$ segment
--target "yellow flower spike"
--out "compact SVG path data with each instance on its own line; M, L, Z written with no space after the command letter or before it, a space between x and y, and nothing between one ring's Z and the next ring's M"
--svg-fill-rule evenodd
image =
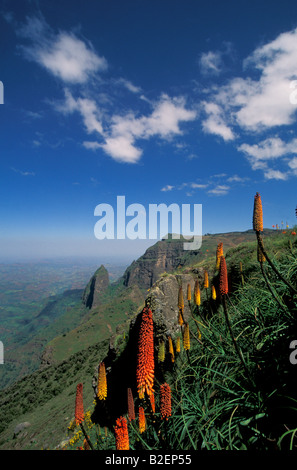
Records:
M183 345L185 350L189 350L190 348L190 336L189 325L190 324L186 323L184 329L183 341Z
M188 282L187 289L187 300L190 301L191 301L191 286Z
M165 345L164 341L161 341L159 345L158 352L158 361L160 362L164 362L165 358Z
M194 300L195 304L199 306L201 303L201 294L198 280L196 280L195 283L194 296Z
M218 244L216 254L216 269L219 270L220 264L220 260L222 255L223 257L223 244L222 242Z
M174 350L173 346L173 342L171 336L168 337L169 348L169 352L171 356L171 361L174 362L175 360Z
M176 340L176 352L179 353L180 353L181 349L180 341L180 337L178 336Z
M179 325L183 325L184 321L183 319L183 315L181 310L179 310L178 319L178 323Z
M106 371L104 362L101 362L99 366L98 380L97 395L98 399L101 400L105 400L107 396L107 388Z
M182 287L179 288L178 297L178 305L179 311L180 309L183 313L184 307L184 303L183 292Z
M215 300L216 300L216 291L214 286L212 284L212 299Z
M204 287L206 290L209 286L208 273L206 270L204 273Z

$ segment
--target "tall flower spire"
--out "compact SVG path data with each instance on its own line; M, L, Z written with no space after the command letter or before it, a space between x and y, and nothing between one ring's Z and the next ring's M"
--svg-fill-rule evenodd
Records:
M171 406L171 391L170 387L168 383L165 383L160 386L160 412L162 419L168 420L168 419L171 415L172 411Z
M189 350L190 348L190 334L189 325L190 324L186 323L184 328L183 341L183 346L185 350Z
M221 296L226 295L228 292L228 281L227 268L225 258L224 256L221 256L220 263L219 282L219 289Z
M173 343L171 336L168 336L169 354L170 352L171 357L171 361L174 362L175 360L174 350Z
M139 407L139 429L140 433L143 433L146 429L146 421L145 416L144 409L143 407Z
M261 198L259 193L257 192L254 198L253 218L253 230L257 232L262 232L263 230L263 214Z
M204 273L204 287L206 290L209 286L208 272L206 270Z
M104 362L101 362L99 366L98 380L97 395L99 400L105 400L107 396L107 388L106 371Z
M127 422L126 418L122 417L121 417L116 420L115 431L116 446L116 450L129 450L129 439Z
M195 281L194 294L194 301L197 306L199 306L201 303L201 294L198 280Z
M154 370L154 347L153 324L153 319L151 310L149 308L145 307L142 312L141 324L140 327L138 344L137 367L136 374L138 394L140 399L144 398L145 391L149 397L152 392L153 394Z
M187 288L187 300L190 301L191 301L191 287L190 283L188 283Z
M75 418L76 424L81 424L84 420L84 415L83 396L83 385L84 384L81 383L77 384L76 392L75 411Z
M178 295L178 307L179 311L178 320L178 324L181 325L184 323L183 315L184 311L184 300L182 287L180 285Z
M134 401L132 392L131 388L128 388L127 391L128 409L128 417L129 421L136 419L135 418L135 412Z
M216 256L216 269L218 270L220 266L220 261L221 257L223 254L223 244L224 243L220 242L217 247Z

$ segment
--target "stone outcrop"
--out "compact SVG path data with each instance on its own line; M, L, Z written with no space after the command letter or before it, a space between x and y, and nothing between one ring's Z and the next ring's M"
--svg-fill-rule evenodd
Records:
M91 309L100 305L102 295L109 286L109 276L108 272L102 264L100 267L94 274L91 278L83 294L82 301L87 307Z
M182 240L162 240L147 249L143 256L142 256L135 261L128 267L123 276L123 282L126 287L136 284L141 288L148 289L155 283L161 274L177 269L179 266L183 266L185 253Z
M187 288L188 282L191 286L191 291L193 296L195 280L200 278L198 274L194 272L190 272L182 275L167 274L163 276L154 284L147 297L146 301L152 310L155 324L160 335L174 335L180 328L177 322L178 316L178 296L179 286L182 284L184 300L184 318L187 322L191 314L187 300Z

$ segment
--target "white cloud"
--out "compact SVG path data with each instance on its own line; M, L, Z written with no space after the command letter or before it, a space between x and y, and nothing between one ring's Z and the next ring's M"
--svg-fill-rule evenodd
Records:
M11 167L11 170L23 176L35 176L35 172L29 171L24 171L17 169L13 167Z
M232 59L234 54L232 44L229 42L223 42L221 50L211 51L205 52L200 55L199 60L199 64L202 75L219 75L226 67L225 63L226 59Z
M209 194L213 194L218 196L225 195L229 192L230 188L230 186L224 185L217 185L216 187L208 191Z
M102 57L100 57L87 47L85 43L79 39L66 33L61 33L51 45L45 49L41 48L36 50L36 60L56 76L66 82L77 83L85 83L93 73L107 69L107 61Z
M227 178L227 182L232 183L230 182L235 182L240 183L245 181L249 178L243 177L239 177L238 175L234 175L232 176Z
M164 192L170 191L174 189L174 186L170 185L167 185L160 190Z
M98 142L94 141L84 141L82 145L87 149L94 150L94 151L98 149L99 148L101 148L101 146Z
M218 75L220 72L222 64L221 53L217 52L209 51L210 52L203 53L201 54L199 62L202 74L213 74Z
M271 180L271 179L282 180L287 180L288 178L288 174L280 171L279 170L269 169L264 172L264 174L265 178Z
M87 133L91 133L96 132L103 135L102 118L101 114L99 111L97 103L93 100L86 98L79 98L75 99L70 91L67 88L65 91L65 100L61 103L55 103L54 105L57 110L65 114L70 114L76 111L79 112L82 117Z
M157 137L165 140L170 140L176 135L182 135L181 123L190 121L195 119L196 115L196 111L186 109L186 104L184 98L180 97L171 98L166 95L162 95L160 99L154 104L152 112L148 115L136 116L132 111L124 115L113 115L109 117L100 110L98 104L93 100L86 98L74 98L70 91L66 88L64 101L54 105L57 110L65 114L70 114L77 111L81 116L86 129L89 134L96 133L104 141L85 141L83 144L85 148L95 150L100 148L115 160L124 162L135 163L141 158L142 150L136 146L136 142L140 139L149 139L153 137ZM103 124L103 117L106 119Z
M290 101L291 90L290 85L292 80L297 77L296 65L297 61L297 28L295 30L281 34L274 40L256 49L244 62L245 72L251 71L253 77L240 78L236 77L223 86L210 89L211 103L215 102L222 107L229 117L228 121L229 125L236 125L245 130L257 132L279 126L293 124L297 108ZM256 74L259 78L254 78Z
M153 137L157 137L167 140L172 138L173 136L183 134L179 124L192 120L196 118L196 112L191 110L187 110L185 106L185 102L183 98L170 98L164 94L159 101L155 103L153 111L150 115L137 117L131 112L123 116L117 115L113 116L110 124L105 134L105 142L102 146L103 150L113 158L120 161L135 162L141 157L142 151L134 145L138 139L148 139Z
M207 116L207 117L202 123L203 132L217 135L221 137L226 141L232 140L236 137L230 127L226 125L223 108L217 104L213 102L203 102L202 105Z
M31 40L33 44L21 47L27 58L33 60L64 82L71 83L84 83L94 74L106 70L107 66L107 62L105 58L98 55L93 49L92 45L85 42L78 38L73 33L63 32L55 35L43 19L34 17L27 19L27 23L19 28L17 32L19 35Z
M292 158L288 164L289 167L294 170L297 170L297 157L293 157L295 158Z
M115 137L106 138L105 143L101 145L102 149L110 156L114 159L121 162L136 163L140 158L142 154L142 151L134 146L134 140L129 136L120 135Z
M194 183L190 183L190 187L194 189L204 189L209 186L207 185L209 184L202 184Z
M297 77L297 47L297 28L291 31L285 32L279 35L274 39L258 47L254 51L243 63L243 77L235 77L220 86L213 86L205 91L206 99L200 103L204 116L202 123L202 128L205 133L219 136L225 141L235 140L243 130L246 140L250 135L254 138L263 132L266 138L255 144L244 143L236 148L245 155L254 170L262 170L266 179L277 179L284 180L297 169L291 168L292 172L284 172L279 168L270 169L267 164L272 161L277 162L282 162L290 156L297 153L297 139L280 137L275 134L275 127L280 132L289 128L296 120L297 105L292 102L292 83ZM218 56L214 61L214 69L218 67ZM269 130L274 130L274 135L266 137ZM210 61L215 56L209 55L204 57L205 62L208 57Z
M287 143L278 137L274 137L272 138L268 138L262 141L257 144L249 145L251 144L243 144L238 147L238 150L244 152L250 162L253 169L266 169L268 161L279 159L292 154L297 153L297 139L293 139Z
M87 133L96 135L95 140L85 140L82 145L87 149L94 150L101 149L113 159L123 162L135 163L141 158L142 150L138 145L138 140L156 138L169 141L175 136L183 134L182 123L194 120L197 114L195 110L187 109L185 99L181 97L170 97L164 93L156 102L151 102L145 98L140 87L135 86L131 81L123 78L111 78L105 82L101 80L108 88L108 96L101 91L96 90L96 95L89 79L95 74L98 80L98 72L104 71L107 67L107 61L96 53L91 44L81 40L74 33L62 32L55 34L42 17L36 18L27 18L27 23L18 28L18 35L30 41L29 45L23 45L22 50L28 59L33 60L67 85L64 102L53 103L56 110L67 115L77 112L81 116L83 124ZM152 110L147 114L139 115L136 110L120 114L111 107L115 102L111 91L120 85L133 94L139 94L139 98L148 102ZM85 85L82 89L70 87L75 84Z
M141 88L135 85L130 81L126 79L122 78L119 79L115 81L115 82L123 86L132 93L139 94L137 93L141 93Z

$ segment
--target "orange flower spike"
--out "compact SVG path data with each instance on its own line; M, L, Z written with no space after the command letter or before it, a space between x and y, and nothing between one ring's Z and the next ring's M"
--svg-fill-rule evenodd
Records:
M169 352L171 356L171 361L174 362L175 360L174 351L172 338L169 335L168 339L169 347Z
M145 391L149 397L153 391L154 373L154 344L153 321L152 313L149 308L145 307L142 312L142 316L139 334L137 364L136 374L138 394L140 399L144 398Z
M143 407L139 407L139 429L140 433L143 433L146 429L146 422L145 415Z
M76 392L75 411L75 420L76 424L79 424L83 422L84 420L84 415L83 396L83 385L84 384L80 383L77 385Z
M106 371L104 362L101 362L99 366L98 380L97 395L98 399L101 400L105 400L107 396L107 388Z
M184 303L183 292L182 287L179 288L178 297L178 307L179 311L178 318L178 324L181 325L184 323L183 317L184 307Z
M155 398L153 393L152 393L149 398L150 400L151 408L153 413L155 413Z
M179 353L180 353L181 349L180 341L180 337L178 336L176 340L176 352Z
M182 287L179 288L178 297L178 306L179 310L184 311L184 300Z
M160 386L160 410L161 418L166 420L170 417L172 412L171 405L171 391L170 386L166 383L165 383Z
M190 301L191 301L191 286L189 283L187 286L187 300Z
M164 341L161 341L160 345L159 343L158 354L158 361L160 362L164 362L165 358L165 345Z
M189 323L185 324L183 339L183 345L185 350L189 350L190 348L190 336Z
M263 230L263 214L261 198L259 193L256 193L255 197L254 198L253 219L253 230L257 232L262 232Z
M206 270L204 273L204 287L206 290L209 286L208 272Z
M218 270L220 266L220 259L222 255L223 257L223 244L222 242L218 244L216 254L216 269Z
M216 291L214 286L212 284L212 299L215 300L216 300Z
M201 303L201 294L199 285L198 280L195 281L194 298L195 304L199 306Z
M131 421L135 419L135 412L134 401L132 392L131 388L129 388L127 389L128 407L128 417L129 421Z
M121 417L116 420L115 431L116 446L116 450L129 450L129 439L127 422L126 418L122 417Z
M226 261L224 256L221 256L220 264L219 281L219 286L220 294L222 295L226 295L228 292L228 278Z

